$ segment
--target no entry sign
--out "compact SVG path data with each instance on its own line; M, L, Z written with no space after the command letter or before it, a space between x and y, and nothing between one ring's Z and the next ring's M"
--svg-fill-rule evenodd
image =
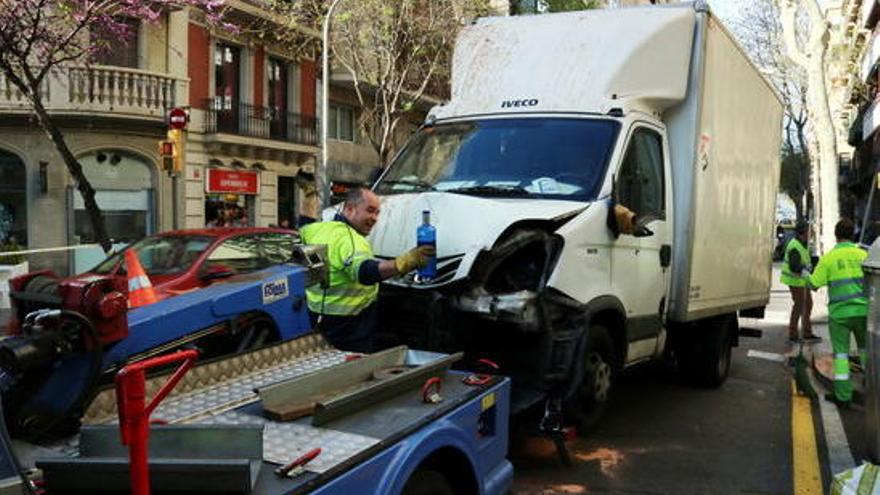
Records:
M168 117L168 121L170 129L176 129L181 130L186 127L188 118L185 110L178 107L176 107L169 110Z

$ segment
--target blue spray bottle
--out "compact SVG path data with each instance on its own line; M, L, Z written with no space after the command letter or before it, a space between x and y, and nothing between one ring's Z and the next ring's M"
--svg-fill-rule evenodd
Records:
M430 224L430 211L425 209L422 213L423 222L417 229L417 246L428 245L436 247L436 228ZM436 277L437 261L435 256L430 258L426 266L418 269L418 278L423 281L431 280Z

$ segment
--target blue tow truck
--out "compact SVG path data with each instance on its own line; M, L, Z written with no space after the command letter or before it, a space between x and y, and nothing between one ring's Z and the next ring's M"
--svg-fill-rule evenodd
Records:
M332 349L320 335L308 329L302 293L320 267L320 252L301 253L300 264L280 265L238 281L178 296L132 312L130 336L104 348L90 320L69 310L42 309L26 317L21 334L0 339L0 391L5 422L0 441L0 494L57 493L138 493L132 435L125 429L133 417L128 399L153 402L140 416L149 483L147 493L352 494L501 494L510 488L513 470L507 458L510 381L506 378L449 369L461 356L415 351L402 346L363 356ZM184 374L164 366L145 372L149 362L166 363L168 345L154 336L204 329L259 306L270 312L275 304L293 305L294 315L278 327L291 333L287 340L241 354L200 362ZM118 372L115 388L100 381L109 371ZM140 375L141 385L122 387L125 378Z

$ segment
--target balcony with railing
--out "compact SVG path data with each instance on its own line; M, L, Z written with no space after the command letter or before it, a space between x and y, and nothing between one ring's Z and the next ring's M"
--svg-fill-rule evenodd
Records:
M172 77L166 74L120 67L93 66L89 67L65 67L47 77L43 84L42 99L44 105L50 113L131 118L164 121L167 108L186 105L188 101L188 80ZM0 73L0 112L31 113L31 104L12 82Z
M275 108L258 106L245 103L234 103L218 97L204 100L203 105L205 134L211 134L222 133L280 141L310 146L317 146L318 140L318 120L314 117L291 112L280 111Z

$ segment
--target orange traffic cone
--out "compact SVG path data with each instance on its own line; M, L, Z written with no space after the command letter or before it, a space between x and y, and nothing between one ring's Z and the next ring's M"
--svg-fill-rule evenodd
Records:
M132 248L125 251L125 259L128 276L128 304L129 308L136 308L154 303L158 300L150 281L143 268L136 253Z

